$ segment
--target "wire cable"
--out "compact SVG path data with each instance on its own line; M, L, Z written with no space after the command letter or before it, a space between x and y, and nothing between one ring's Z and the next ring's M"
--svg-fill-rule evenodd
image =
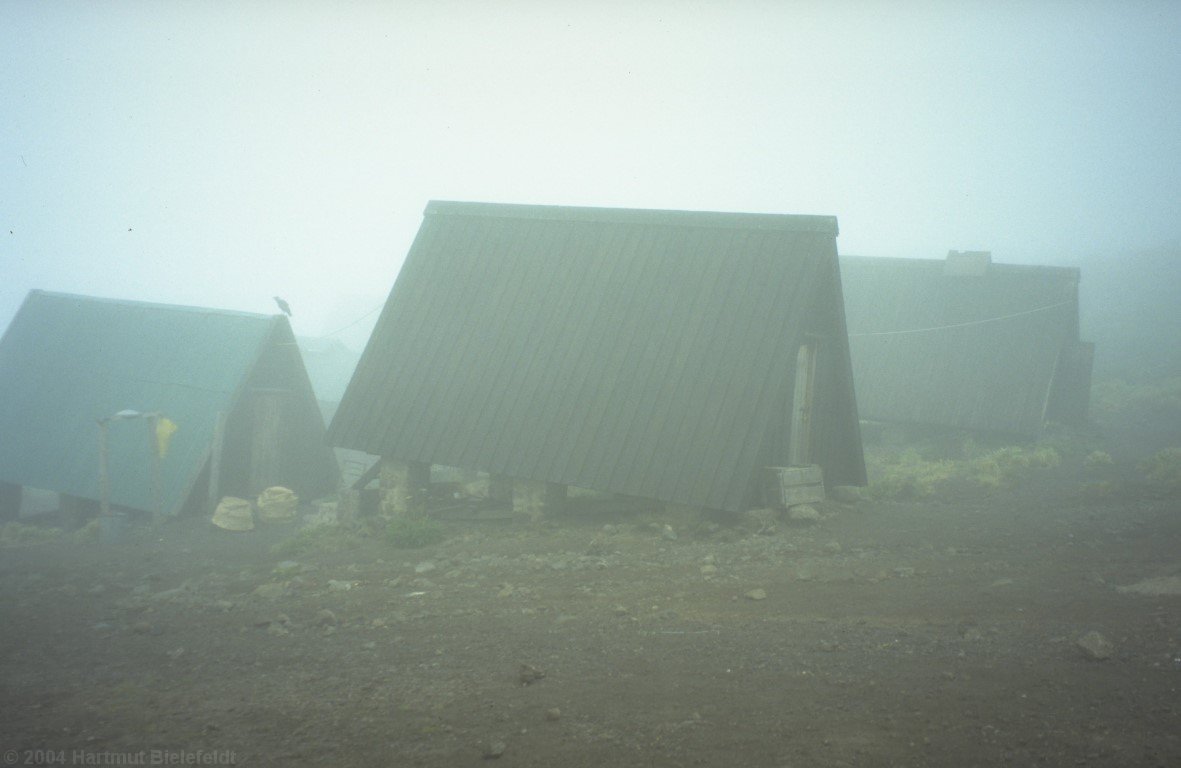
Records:
M922 333L946 330L986 324L1003 321L1050 310L1069 305L1071 301L1064 301L1058 303L1016 313L1008 315L947 325L924 328L903 330L857 333L850 333L849 338L884 336Z

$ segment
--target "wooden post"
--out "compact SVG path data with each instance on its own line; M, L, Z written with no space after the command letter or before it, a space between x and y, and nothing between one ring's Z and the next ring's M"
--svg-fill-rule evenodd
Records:
M407 511L410 516L421 516L426 514L430 493L430 463L412 461L407 463L407 494L408 500Z
M109 466L108 429L109 420L103 419L98 422L100 427L99 444L99 474L100 496L100 515L106 519L110 514L110 489Z
M152 468L152 490L154 523L159 524L163 519L162 480L161 457L159 450L158 431L159 413L152 413L147 420L148 426L149 448L151 454Z
M210 454L210 462L208 484L208 499L209 515L214 512L220 500L220 472L226 422L226 412L217 412Z
M806 343L799 348L797 355L790 430L790 441L788 459L788 465L808 465L811 461L811 423L816 357L816 343Z

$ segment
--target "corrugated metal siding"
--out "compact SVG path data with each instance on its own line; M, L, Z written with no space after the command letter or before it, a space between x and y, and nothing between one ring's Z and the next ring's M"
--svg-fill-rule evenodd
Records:
M920 423L1030 435L1040 433L1059 359L1078 343L1077 269L993 264L980 276L945 276L942 261L853 257L841 257L850 342L859 409L865 419Z
M276 324L286 320L268 316L112 300L32 291L0 342L0 480L92 499L98 499L98 420L124 409L161 412L180 426L161 465L164 511L176 512L206 459L218 411L229 412ZM150 445L145 420L113 422L110 426L111 503L134 509L152 510ZM310 386L304 380L301 393L311 400Z
M740 508L774 411L787 405L794 355L820 271L834 260L835 220L822 217L787 217L600 210L432 203L329 432L335 444L404 459L460 466L683 503L730 509ZM860 459L860 443L844 448Z

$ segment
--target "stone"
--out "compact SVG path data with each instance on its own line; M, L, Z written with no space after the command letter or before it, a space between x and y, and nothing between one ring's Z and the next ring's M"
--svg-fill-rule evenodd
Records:
M252 593L256 596L265 599L276 599L285 593L286 587L283 583L275 583L260 584Z
M330 591L348 591L352 589L354 585L352 581L335 580L329 579L327 584Z
M527 686L545 678L545 672L529 664L520 664L518 679L523 686Z
M1076 645L1083 653L1086 658L1095 661L1101 661L1109 659L1114 653L1115 647L1107 638L1097 631L1092 630L1079 637L1076 641Z
M484 759L499 759L504 753L506 749L506 744L501 741L491 743L484 751L483 756Z
M718 572L718 568L712 564L708 564L701 566L700 571L703 576L710 576L714 575Z
M561 713L560 708L555 707L546 710L545 717L546 721L555 722L561 719Z
M424 574L435 570L437 566L433 561L424 561L419 563L415 566L414 571L417 574Z
M761 588L756 588L745 593L744 597L753 601L760 601L766 599L767 595L766 591Z
M320 626L337 626L338 620L334 612L328 609L322 609L316 613L316 624Z

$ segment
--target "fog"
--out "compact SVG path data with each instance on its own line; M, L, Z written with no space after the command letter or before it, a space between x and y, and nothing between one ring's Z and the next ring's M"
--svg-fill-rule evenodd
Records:
M990 249L999 262L1068 263L1181 243L1177 179L1181 177L1181 8L1174 2L729 2L589 2L209 3L169 2L41 3L18 0L0 5L0 101L0 328L5 326L30 288L274 313L273 295L289 300L297 334L335 335L358 347L394 279L429 199L837 215L842 253L938 258L949 249Z

